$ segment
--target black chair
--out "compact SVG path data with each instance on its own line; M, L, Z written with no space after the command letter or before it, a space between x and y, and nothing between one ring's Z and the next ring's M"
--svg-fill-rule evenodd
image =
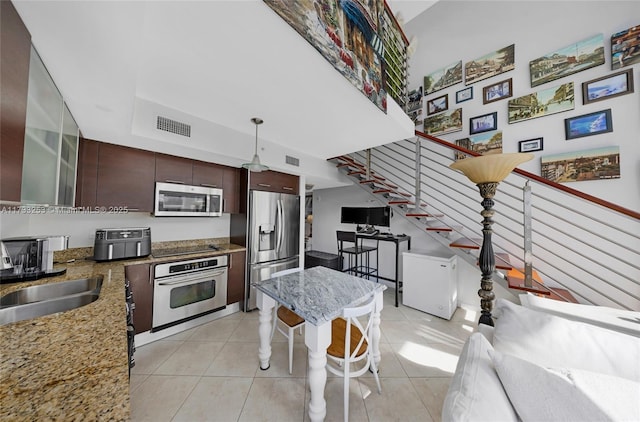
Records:
M344 262L344 255L348 255L348 266L341 271L348 272L354 275L365 277L369 279L371 275L376 275L378 271L378 245L379 241L375 239L375 246L368 244L363 244L364 237L358 238L356 232L337 230L337 242L338 252L341 262ZM376 254L375 267L371 265L370 255L374 250ZM368 239L370 244L374 239Z

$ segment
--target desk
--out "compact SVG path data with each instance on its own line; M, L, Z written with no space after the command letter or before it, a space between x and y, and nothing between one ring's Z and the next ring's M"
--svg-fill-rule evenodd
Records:
M399 250L401 242L408 242L408 250L411 250L411 236L399 236L395 235L391 236L383 235L373 235L357 234L357 238L362 239L369 239L381 241L392 242L395 244L395 280L380 276L380 270L378 266L378 278L389 281L393 281L395 284L395 307L399 307L399 280L398 282L399 274L399 259L400 255ZM375 264L379 266L379 262Z
M312 422L325 420L326 412L326 402L324 398L324 390L327 378L326 365L326 349L331 343L331 321L342 314L344 308L361 304L373 295L376 295L376 309L373 318L372 355L377 367L380 360L379 342L380 338L380 312L383 306L383 291L387 288L384 285L321 266L317 266L299 272L252 283L257 292L257 305L259 309L259 330L260 344L258 352L261 370L269 369L271 352L270 339L273 309L277 302L292 310L305 319L305 343L309 350L309 369L308 373L310 390L309 416Z

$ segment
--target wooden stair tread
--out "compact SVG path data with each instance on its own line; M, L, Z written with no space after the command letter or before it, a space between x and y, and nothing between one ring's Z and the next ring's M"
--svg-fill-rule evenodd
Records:
M453 228L445 226L427 226L426 229L428 231L434 231L441 232L439 231L448 232L452 232L453 230Z
M480 245L482 244L482 239L478 238L471 239L467 238L461 238L456 240L448 245L451 247L457 248L474 249L480 249Z
M549 296L551 293L547 287L545 287L543 282L536 270L532 270L532 286L528 287L524 285L524 281L525 277L523 269L512 268L507 274L507 280L509 288L535 293L546 296Z
M409 212L404 215L408 217L424 218L428 218L432 217L433 218L441 218L445 216L442 214L421 213L414 212Z
M549 287L550 291L550 295L546 296L547 298L565 302L575 303L579 303L578 301L568 290L560 288L553 287Z
M499 269L504 270L508 270L508 271L513 269L513 266L511 264L510 254L499 252L495 254L496 268Z

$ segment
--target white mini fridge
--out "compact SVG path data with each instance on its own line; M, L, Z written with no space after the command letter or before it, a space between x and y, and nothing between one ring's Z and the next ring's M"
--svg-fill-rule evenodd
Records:
M403 252L403 305L449 320L457 308L457 256L449 251L431 251L427 252L415 251Z

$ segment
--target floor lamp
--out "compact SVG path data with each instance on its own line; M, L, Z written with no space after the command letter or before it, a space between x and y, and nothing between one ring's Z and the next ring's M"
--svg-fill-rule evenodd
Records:
M535 155L528 153L506 153L504 154L495 154L466 158L452 163L450 167L460 171L479 188L480 194L483 199L481 203L483 209L480 213L483 217L483 238L479 256L479 266L482 273L481 288L478 293L481 299L481 315L478 323L494 326L491 316L494 297L492 276L495 269L495 258L492 243L492 228L494 211L493 207L494 203L493 199L495 195L498 184L511 173L516 166L532 159Z

